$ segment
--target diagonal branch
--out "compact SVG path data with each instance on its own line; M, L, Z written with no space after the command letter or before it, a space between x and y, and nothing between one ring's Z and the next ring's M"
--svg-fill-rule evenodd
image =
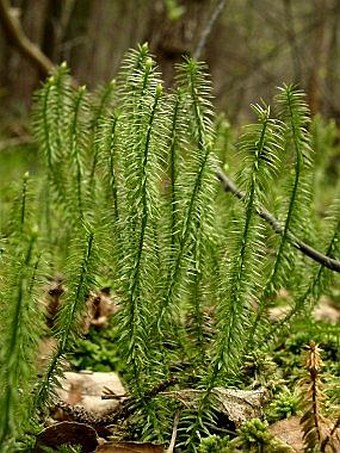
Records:
M53 68L54 66L51 60L27 37L20 22L13 11L10 2L7 0L0 0L0 21L2 24L8 39L18 50L23 56L27 58L37 67L45 78Z
M171 439L170 444L167 450L166 449L166 453L173 453L175 447L177 434L179 421L180 417L180 412L178 409L175 414L174 422L173 426L173 430Z
M15 15L8 0L0 0L0 20L8 37L9 41L13 43L22 54L38 67L43 76L47 76L54 66L51 60L33 43L27 37L18 19ZM340 262L319 252L297 238L293 233L289 233L288 238L292 245L302 253L331 270L340 273ZM194 53L195 58L199 59L209 36L216 22L226 5L226 0L220 0L209 20L203 32L197 47ZM233 193L239 200L243 201L245 196L230 178L225 175L221 170L217 170L216 175L222 184L225 191ZM280 235L283 231L283 227L280 223L271 213L261 206L257 208L258 215L270 224L274 231Z
M197 46L195 50L193 55L196 60L199 60L208 40L209 37L219 17L222 13L226 5L226 0L220 0L210 17L201 35Z
M288 235L288 239L293 246L302 253L322 265L335 272L340 272L340 262L317 251L307 244L297 238L291 231ZM221 183L225 191L226 192L230 192L236 196L239 200L244 201L245 195L228 176L224 174L222 170L216 170L216 176ZM278 234L282 234L284 228L274 216L262 206L257 206L257 214L263 219L270 224L274 231Z

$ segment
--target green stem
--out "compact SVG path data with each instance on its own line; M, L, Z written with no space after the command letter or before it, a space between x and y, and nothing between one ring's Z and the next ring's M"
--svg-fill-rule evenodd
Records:
M281 239L278 252L277 252L273 270L266 284L265 288L261 297L259 307L257 311L256 316L246 343L252 347L256 331L259 324L262 320L264 311L267 309L268 301L275 293L276 289L276 278L284 256L284 249L289 238L289 233L297 198L301 172L302 166L302 153L297 135L296 126L293 117L292 102L288 92L287 91L288 100L290 125L293 137L296 160L295 161L295 173L294 182L290 199L289 206Z
M18 370L19 361L22 360L20 348L22 346L20 343L21 328L23 328L22 319L22 314L24 301L24 285L27 270L30 264L35 238L31 238L26 252L23 265L19 273L16 286L17 292L14 304L14 310L11 322L10 335L8 341L8 348L5 347L5 368L4 379L5 385L4 394L4 401L2 405L2 424L0 432L0 445L3 445L10 434L12 429L10 421L11 417L11 412L15 413L15 404L14 400L17 389L13 388L16 382L20 377ZM13 377L15 382L11 382Z
M76 171L77 202L78 206L79 214L79 218L81 222L83 219L83 211L82 188L82 178L83 174L80 153L79 147L80 143L79 134L79 114L80 116L82 102L85 94L85 89L81 88L79 91L75 99L74 113L70 131L71 141L71 148L70 155L75 159ZM74 189L70 188L70 192Z
M143 158L141 166L142 172L141 178L142 184L141 188L142 200L142 216L137 251L137 255L131 275L129 292L130 304L130 318L129 323L131 330L131 344L129 350L130 359L131 359L138 391L141 392L140 371L135 360L136 346L137 348L136 336L136 332L139 325L136 318L138 309L138 301L140 297L140 280L139 276L141 269L141 263L144 247L144 239L148 222L149 213L148 212L147 187L148 181L148 166L150 147L151 135L153 131L153 124L159 101L161 92L156 89L156 94L150 117L148 122L147 133L144 147ZM142 354L146 354L144 350Z

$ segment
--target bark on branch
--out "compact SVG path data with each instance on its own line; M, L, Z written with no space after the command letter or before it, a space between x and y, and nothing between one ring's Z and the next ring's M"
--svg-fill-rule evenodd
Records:
M0 21L2 24L9 40L22 54L38 67L42 75L46 77L54 67L52 61L33 43L29 40L24 31L20 22L13 12L10 2L7 0L0 0ZM325 255L319 252L300 240L291 233L289 233L288 239L293 246L310 258L331 270L340 273L340 262ZM226 4L226 0L220 0L217 7L214 11L201 37L195 53L195 57L199 58L216 21L222 12ZM217 170L216 174L223 186L225 191L233 193L236 197L242 201L244 200L244 195L231 179L228 178L221 170ZM283 234L283 227L277 219L268 211L262 207L257 208L258 215L270 224L274 231L279 234Z
M206 45L210 35L218 19L222 13L226 5L226 0L220 0L219 2L213 11L200 37L199 41L195 50L192 56L197 60L199 60Z
M19 20L16 16L12 7L8 0L0 0L0 21L2 24L6 35L8 39L24 57L28 58L39 70L42 76L46 77L53 68L54 66L51 60L41 51L39 47L32 43L25 33Z
M315 261L333 271L340 273L340 262L317 251L307 244L297 238L293 233L289 232L288 239L293 246L298 250ZM235 184L231 179L224 174L222 170L217 170L216 175L226 192L230 192L236 196L239 200L244 201L245 195ZM257 208L257 214L263 219L270 224L274 231L279 234L283 234L284 228L278 220L268 211L263 207L261 206Z

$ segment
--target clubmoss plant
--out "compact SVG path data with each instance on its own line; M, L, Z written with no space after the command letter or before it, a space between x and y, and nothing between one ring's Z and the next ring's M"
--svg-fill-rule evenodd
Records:
M187 57L178 67L175 87L168 92L146 44L129 52L115 81L90 94L85 87L74 88L65 63L56 69L37 93L33 118L33 129L45 174L33 182L37 195L27 206L26 180L2 242L4 251L1 261L1 303L10 313L10 323L1 318L0 333L4 346L1 357L0 388L0 444L5 448L27 428L21 421L32 419L52 402L64 358L73 351L82 332L82 318L86 311L86 297L100 279L108 279L119 300L119 309L113 320L116 346L121 358L120 366L135 408L132 423L141 440L169 442L174 413L180 405L177 446L188 451L197 451L202 438L211 435L216 427L213 390L218 385L241 384L242 365L251 352L271 349L282 332L306 309L310 309L329 285L331 272L321 264L309 265L293 247L298 237L313 241L312 228L307 221L312 193L310 185L313 163L310 150L309 115L303 93L293 86L284 86L272 109L264 103L254 105L255 123L245 127L234 148L228 145L228 153L237 150L238 155L229 160L241 162L237 180L243 192L242 203L231 197L222 202L216 174L219 163L215 151L216 144L221 143L212 103L212 89L205 65ZM35 386L34 348L27 349L30 342L37 343L44 331L33 315L42 255L49 274L60 272L64 275L66 289L53 333L57 345L46 369L40 370L41 378ZM286 285L293 294L294 305L283 321L270 324L268 309L274 304L278 291ZM168 398L161 390L167 381L178 390L188 385L200 391L199 403L194 408ZM330 257L339 257L339 217L336 208L325 235L325 249ZM280 233L273 238L258 213L274 199L280 217Z
M1 384L0 401L0 444L3 451L12 451L14 439L22 435L31 428L31 422L34 415L34 406L32 396L32 388L37 377L37 371L35 361L40 336L43 331L42 314L39 308L37 297L37 287L40 279L41 257L38 246L39 236L30 214L33 210L29 184L29 175L25 174L19 196L15 203L17 209L12 218L12 232L7 236L5 256L1 262L2 267L0 300L1 308L0 322L1 330L0 380Z
M308 374L302 381L303 391L307 393L301 397L304 406L304 413L300 422L302 427L304 443L307 449L312 451L320 447L323 439L322 427L323 419L320 408L322 403L323 397L320 374L322 363L319 349L315 343L311 341L305 364Z

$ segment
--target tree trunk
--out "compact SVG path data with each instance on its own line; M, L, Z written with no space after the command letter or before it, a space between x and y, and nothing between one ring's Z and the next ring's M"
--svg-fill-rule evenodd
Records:
M171 85L174 75L174 65L179 62L183 61L183 55L191 55L194 51L200 36L207 22L211 8L209 8L210 3L209 0L190 0L178 2L183 9L183 14L176 20L170 18L164 1L157 0L154 5L154 9L149 19L149 35L150 45L153 52L156 56L163 74L166 84Z
M11 104L16 103L20 100L26 107L30 105L32 93L39 83L40 77L39 70L16 50L7 48L6 84L11 95ZM25 32L31 41L40 47L42 44L44 36L49 0L27 0L24 4L22 8L16 11L20 16L22 25Z
M317 21L313 36L311 55L312 61L307 86L307 96L312 115L314 115L321 110L322 106L321 85L322 85L321 74L323 73L325 66L324 55L323 57L324 46L326 15L326 0L315 0L315 17Z

